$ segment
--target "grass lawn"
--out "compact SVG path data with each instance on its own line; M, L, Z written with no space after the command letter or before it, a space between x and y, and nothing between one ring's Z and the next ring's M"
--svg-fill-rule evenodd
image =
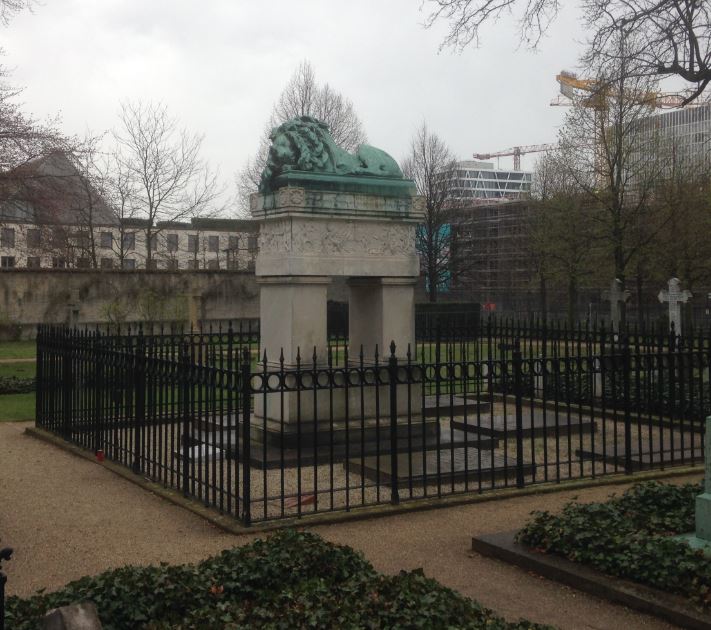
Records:
M5 359L36 358L36 342L33 340L24 340L20 341L0 341L0 360Z
M19 421L34 420L35 416L35 393L25 393L23 394L12 394L0 396L0 422L7 421Z
M6 377L25 378L34 378L36 375L36 363L32 362L28 362L26 363L0 363L0 378Z

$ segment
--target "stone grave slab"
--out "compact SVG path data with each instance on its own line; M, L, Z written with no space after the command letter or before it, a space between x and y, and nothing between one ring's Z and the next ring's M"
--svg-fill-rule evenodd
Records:
M286 448L282 450L278 444L260 442L253 439L250 451L251 465L259 469L273 469L281 466L292 467L319 464L328 464L332 459L336 464L349 457L369 456L389 453L391 448L388 423L383 422L380 440L361 440L358 433L352 433L347 450L345 443L320 443L315 450L313 445L304 443L299 454L299 448ZM494 449L498 447L498 439L491 436L475 435L444 426L439 430L439 441L436 435L413 435L408 439L407 435L400 436L396 445L399 453L431 451L440 448L462 447L486 449ZM227 431L202 430L194 436L196 444L190 447L191 460L222 458L237 459L242 450L242 437L241 430L230 429L229 436ZM182 452L176 451L175 457L182 457Z
M397 469L397 483L399 487L408 487L411 481L414 487L437 482L439 468L439 479L441 483L463 482L468 479L470 483L477 483L480 478L484 484L491 482L492 476L496 480L515 480L516 474L515 457L510 456L506 457L489 449L463 448L464 447L446 448L426 452L424 458L422 453L412 453L411 459L405 454L398 456ZM349 472L361 475L373 481L379 480L380 484L391 484L391 462L389 454L379 457L369 457L362 461L358 459L348 459ZM524 475L531 475L534 468L530 463L524 462Z
M632 462L632 469L636 471L659 467L662 463L670 466L703 462L702 446L700 440L692 442L691 436L686 436L682 448L681 435L675 435L673 442L668 431L662 431L661 436L655 432L650 450L649 438L643 438L641 448L638 440L633 437L631 446ZM600 462L606 462L610 465L625 468L625 455L624 442L621 437L617 443L617 451L614 444L598 445L592 450L588 448L576 450L576 456L582 459L593 460Z
M554 436L558 430L559 434L569 434L590 433L596 431L596 423L589 417L572 412L568 415L567 411L559 412L556 426L556 417L554 411L538 408L534 408L532 417L530 408L525 408L523 412L523 438L550 436ZM515 437L516 427L516 420L515 411L513 407L508 414L482 415L479 418L475 415L466 419L460 417L451 421L454 428L472 433L495 437L501 439Z
M438 417L442 419L465 414L469 416L474 416L478 413L482 414L491 412L491 403L481 400L478 401L473 397L454 396L450 398L450 394L441 394L438 400L435 395L425 396L423 411L424 417Z

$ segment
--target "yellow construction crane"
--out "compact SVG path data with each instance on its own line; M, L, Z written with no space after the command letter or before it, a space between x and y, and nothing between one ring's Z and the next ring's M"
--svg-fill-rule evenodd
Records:
M473 154L474 159L486 160L496 157L514 156L514 171L521 171L521 155L529 153L540 152L551 150L555 148L555 145L551 144L539 144L537 145L517 146L501 151L489 153L477 153Z
M582 93L590 94L581 98L582 105L599 109L606 109L609 96L608 90L601 86L597 80L578 78L577 74L567 71L562 71L555 77L560 87L560 94L563 98L559 97L550 102L552 106L570 106L574 100L580 99ZM631 92L628 96L637 102L644 103L652 107L666 109L682 107L685 98L684 94L676 93L650 92Z

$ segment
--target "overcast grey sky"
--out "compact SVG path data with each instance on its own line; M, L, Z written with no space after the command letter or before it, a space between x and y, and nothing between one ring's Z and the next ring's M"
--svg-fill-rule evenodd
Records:
M583 35L573 3L564 11L537 53L518 48L513 17L486 28L481 49L438 52L445 25L426 31L422 26L428 7L420 12L420 0L270 0L202 0L43 0L33 13L18 14L0 34L6 54L3 62L13 70L12 81L26 88L22 97L27 111L41 117L60 112L65 132L82 134L86 128L99 132L115 125L121 99L161 100L191 129L205 134L205 155L229 183L246 158L256 150L258 139L275 99L301 60L309 59L320 82L327 82L352 100L371 142L401 160L417 125L425 119L462 160L477 152L500 150L512 146L554 141L565 110L548 104L557 94L556 74L562 69L575 69ZM524 167L531 167L535 157L524 160ZM501 166L511 166L511 160L502 158Z

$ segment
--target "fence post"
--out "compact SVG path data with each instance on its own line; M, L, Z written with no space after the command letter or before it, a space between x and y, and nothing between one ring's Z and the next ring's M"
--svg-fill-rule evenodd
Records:
M146 380L145 370L146 366L145 347L145 342L141 328L137 341L134 357L134 399L135 411L134 434L134 449L132 471L136 474L141 474L141 466L142 432L145 422L145 408Z
M182 433L182 438L181 442L182 450L182 489L184 498L189 496L189 488L190 440L190 399L192 384L190 377L191 368L187 342L183 341L180 347L180 375L181 397Z
M103 369L104 361L104 357L101 351L102 345L102 341L98 329L93 336L91 347L91 357L94 362L96 373L93 381L94 399L94 451L96 455L103 451L102 415L104 387L104 373Z
M517 337L514 342L513 358L514 380L515 403L516 423L516 443L517 447L516 460L516 487L523 488L525 484L524 476L523 443L523 411L522 392L523 388L522 379L522 355L520 347L520 341Z
M44 327L38 324L36 339L36 365L35 388L36 393L35 400L35 414L36 424L42 427L45 425L44 412L44 366Z
M245 526L249 527L251 524L251 363L251 355L249 349L245 348L242 354L241 377L242 430L242 453L243 497L243 521Z
M624 440L625 462L624 466L626 474L632 474L632 462L631 445L632 441L631 434L631 416L630 383L631 360L629 340L626 335L622 339L623 349L623 363L622 367L623 371L623 386L624 408Z
M397 385L398 363L395 353L396 346L393 340L390 345L391 354L388 361L389 381L390 415L390 448L391 469L390 473L391 479L391 504L396 505L400 502L399 496L398 477L398 453L397 430L398 411L397 402Z
M71 352L74 339L71 331L65 329L63 337L62 368L62 407L63 411L62 420L62 435L65 440L69 441L71 438L71 416L72 412L71 389L72 378L71 367Z
M4 548L0 550L0 630L5 630L5 585L7 581L7 576L2 571L1 561L10 561L14 549L8 548Z

